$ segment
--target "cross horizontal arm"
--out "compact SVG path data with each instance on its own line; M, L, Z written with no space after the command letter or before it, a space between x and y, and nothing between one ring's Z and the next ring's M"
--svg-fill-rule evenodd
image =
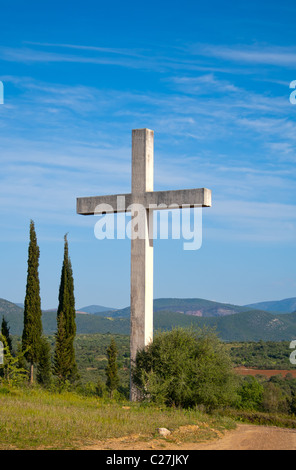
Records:
M126 194L111 195L91 197L77 198L77 213L83 215L98 215L104 213L111 213L130 212L132 204L140 204L147 209L155 210L166 209L181 208L184 206L190 206L211 207L211 190L203 187L198 189L177 190L169 191L160 191L146 192L142 194L134 194L130 193Z
M144 205L148 208L157 210L169 208L170 209L177 208L181 208L184 206L192 206L211 207L212 202L211 199L211 190L204 188L200 188L198 189L174 190L168 191L164 191L146 192L144 197L145 201Z
M127 212L127 208L132 204L132 194L125 194L112 195L89 197L77 198L77 213L83 215L98 215L101 213L110 213Z

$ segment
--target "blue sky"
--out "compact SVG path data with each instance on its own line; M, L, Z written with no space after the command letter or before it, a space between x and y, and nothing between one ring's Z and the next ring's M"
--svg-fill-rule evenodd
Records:
M43 308L56 307L63 251L63 236L67 231L75 278L77 308L94 303L112 307L129 306L130 240L97 240L94 235L95 217L79 217L75 212L76 197L129 192L131 183L131 129L147 127L155 131L155 190L207 187L213 190L213 208L203 210L203 247L197 251L183 251L183 240L155 240L154 297L196 297L241 304L296 296L295 264L296 214L295 188L296 170L295 131L296 105L291 105L289 83L296 79L295 3L291 1L136 2L64 1L18 1L0 2L0 79L4 84L4 104L0 104L0 240L1 260L0 297L17 302L23 302L25 293L29 220L34 219L40 248L40 277Z

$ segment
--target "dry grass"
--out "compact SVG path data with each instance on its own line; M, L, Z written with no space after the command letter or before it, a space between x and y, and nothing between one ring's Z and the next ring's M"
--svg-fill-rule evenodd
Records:
M227 418L211 418L198 411L193 411L162 409L152 406L142 406L138 404L107 402L97 398L82 397L74 393L67 392L59 394L33 389L18 389L8 390L0 387L0 449L78 449L92 444L99 441L136 434L148 439L153 437L157 428L165 427L173 431L183 426L191 426L206 422L208 428L215 432L219 432L234 427L232 419ZM202 440L206 437L201 433L196 432L193 439ZM203 425L199 428L204 429Z

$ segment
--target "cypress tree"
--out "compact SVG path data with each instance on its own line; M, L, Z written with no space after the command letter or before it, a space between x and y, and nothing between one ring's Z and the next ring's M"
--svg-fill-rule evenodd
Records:
M65 321L65 317L63 312L60 312L57 318L57 326L56 339L54 359L54 373L58 378L61 383L66 381L69 375L70 366L70 362L68 350L68 342L66 334Z
M10 334L10 329L6 320L4 316L2 317L1 332L2 336L5 338L9 352L12 353L12 340Z
M64 255L59 292L59 304L57 314L57 324L56 343L54 361L54 372L63 383L66 380L75 381L78 377L76 361L75 356L74 341L76 333L76 323L75 319L76 315L75 307L74 284L73 274L68 245L67 235L64 236Z
M39 259L40 253L37 241L34 222L31 219L30 226L30 240L28 252L28 263L27 278L26 293L24 307L24 325L22 337L22 348L25 353L26 360L30 363L30 383L33 383L34 379L34 365L37 361L38 363L42 332L42 317L40 293L40 286L38 270L39 266Z
M113 398L114 391L118 388L119 382L117 363L117 347L114 338L112 338L110 345L107 349L108 363L106 369L106 375L107 379L106 384L107 387L109 392L110 398Z
M39 360L37 368L37 382L45 387L50 385L51 381L51 350L50 345L44 336L43 336L41 340L40 353Z

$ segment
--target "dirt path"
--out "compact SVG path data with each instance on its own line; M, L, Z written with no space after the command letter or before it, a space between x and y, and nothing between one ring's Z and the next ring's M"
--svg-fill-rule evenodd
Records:
M296 430L292 430L273 427L269 427L248 425L239 425L236 430L227 433L219 440L210 443L197 445L195 449L206 450L296 450Z
M246 425L242 424L237 426L235 430L229 431L215 439L205 443L183 442L173 442L169 439L162 439L144 440L138 436L130 436L118 439L112 439L89 446L85 447L84 450L156 450L296 450L296 430L285 429L273 427Z

